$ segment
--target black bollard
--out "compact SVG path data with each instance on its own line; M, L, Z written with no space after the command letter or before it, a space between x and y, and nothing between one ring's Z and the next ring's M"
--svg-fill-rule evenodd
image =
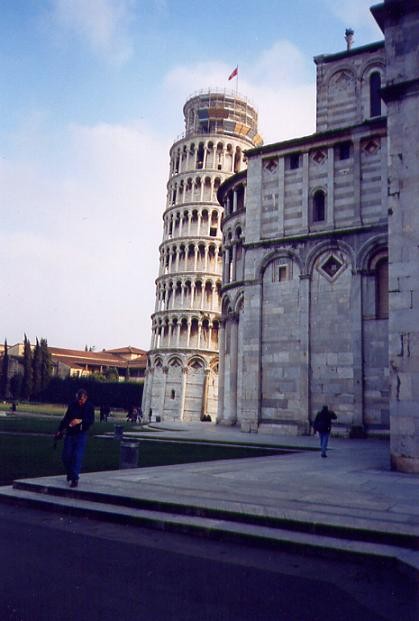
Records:
M120 469L137 468L139 459L139 441L135 440L122 440L120 444Z
M122 440L123 438L123 434L124 426L122 425L115 425L114 428L114 438L118 440Z

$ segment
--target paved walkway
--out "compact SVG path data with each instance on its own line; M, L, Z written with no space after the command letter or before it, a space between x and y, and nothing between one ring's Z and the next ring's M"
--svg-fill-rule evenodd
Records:
M203 424L157 426L161 431L154 433L132 433L132 437L139 437L141 462L141 443L152 438L223 442L289 447L290 453L274 456L83 474L78 489L69 491L63 477L48 477L17 482L14 488L0 488L0 499L44 504L49 507L89 513L108 519L136 522L156 527L209 535L238 537L320 553L359 555L394 561L419 574L419 476L391 472L389 466L389 446L387 440L355 440L331 439L328 459L320 459L317 437L296 437L241 433L238 429ZM125 431L131 436L131 428L125 424Z

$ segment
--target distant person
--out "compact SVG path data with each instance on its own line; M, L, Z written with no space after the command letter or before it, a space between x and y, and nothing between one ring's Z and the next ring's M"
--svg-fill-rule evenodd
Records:
M65 434L62 456L62 460L66 471L67 479L71 487L77 488L88 435L87 432L94 422L94 408L92 404L88 399L88 394L84 389L80 389L76 394L75 400L69 404L68 408L65 415L60 423L58 430L55 435L56 439L63 437Z
M110 406L106 404L102 404L100 407L100 421L103 422L107 422L108 418L110 414Z
M314 431L319 433L320 441L321 457L326 459L327 455L327 450L330 433L331 432L332 420L337 420L337 417L335 413L329 409L327 405L324 405L320 411L316 415L313 425Z
M126 417L127 422L133 422L134 416L134 406L130 405L127 409L127 419Z

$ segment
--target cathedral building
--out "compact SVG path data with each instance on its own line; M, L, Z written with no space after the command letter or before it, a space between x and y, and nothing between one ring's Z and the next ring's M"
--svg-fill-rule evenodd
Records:
M339 421L335 428L345 434L358 430L381 431L389 428L388 330L387 171L387 143L386 110L379 94L384 72L384 44L380 42L338 54L316 57L317 77L316 134L248 150L248 172L230 178L220 187L219 196L223 207L224 278L222 292L222 319L219 421L239 425L245 430L276 431L280 433L307 434L314 413L325 403L336 412ZM234 195L245 190L246 203L234 209Z
M175 142L170 151L170 174L154 314L143 402L144 415L182 421L211 420L219 424L236 425L246 432L309 434L314 414L326 403L339 417L333 431L347 437L390 434L392 467L409 473L419 471L419 0L386 0L370 9L384 34L384 41L352 48L353 31L346 30L346 51L316 57L317 84L316 133L264 146L258 133L255 108L235 93L203 92L189 98L184 107L186 133Z
M347 31L347 49L340 53L315 57L317 80L316 132L311 135L247 150L248 170L234 175L221 185L217 194L223 209L223 273L218 418L220 424L239 425L243 431L307 434L316 411L326 403L339 417L334 429L341 436L390 433L392 467L405 471L419 472L419 108L419 5L417 0L387 0L371 9L385 36L385 41L352 49L352 31ZM235 197L245 195L245 201L239 204Z
M156 283L156 298L155 311L152 317L152 340L149 355L143 399L143 412L152 419L185 421L216 420L217 410L222 261L221 254L221 231L222 209L217 199L217 192L221 184L230 176L243 170L246 164L244 151L262 143L257 131L257 113L248 100L234 93L219 90L198 93L192 96L184 105L185 133L175 141L170 151L170 174L167 186L167 202L163 217L163 239L160 249L160 268ZM236 199L241 205L245 197L241 196Z

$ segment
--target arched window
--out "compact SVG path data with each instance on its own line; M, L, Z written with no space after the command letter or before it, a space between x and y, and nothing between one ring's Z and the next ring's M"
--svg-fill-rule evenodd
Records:
M321 190L317 190L313 197L313 203L312 222L323 222L325 219L325 193Z
M388 285L388 258L383 258L377 263L375 272L376 284L376 319L387 319L388 317L389 300Z
M241 211L244 207L244 193L245 195L244 187L245 186L241 185L237 188L237 211Z
M370 116L372 117L381 116L381 96L380 92L381 88L381 76L379 72L375 70L370 76Z

